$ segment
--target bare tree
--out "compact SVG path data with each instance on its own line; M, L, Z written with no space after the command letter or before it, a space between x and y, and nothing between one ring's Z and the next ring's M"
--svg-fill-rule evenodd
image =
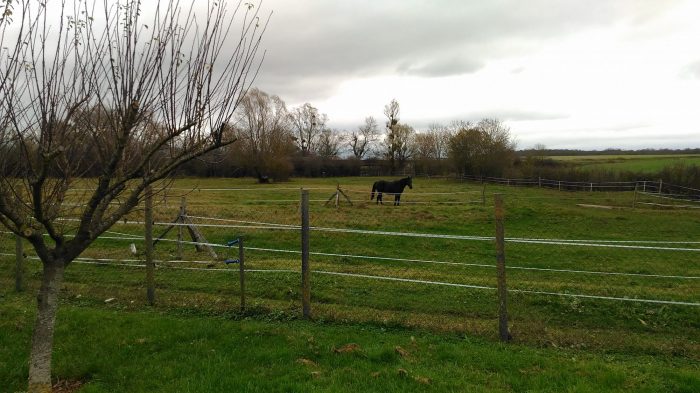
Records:
M147 10L140 0L120 1L116 0L60 2L56 5L34 0L0 1L0 109L0 150L9 152L0 156L0 224L30 242L43 266L38 300L38 311L33 331L29 370L29 392L51 391L51 359L56 311L65 268L99 236L138 205L149 190L167 186L167 178L180 164L236 141L229 123L242 97L258 71L260 59L257 53L268 17L260 20L257 7L248 3L229 9L224 2L191 3L185 9L176 1L149 1ZM96 178L79 180L91 191L67 194L89 167L97 173ZM79 160L88 151L93 163Z
M319 137L326 126L327 120L327 115L318 113L318 109L307 102L301 106L293 109L290 114L290 121L296 143L303 156L306 156L313 152L315 152L318 146Z
M271 174L283 177L289 176L283 172L285 161L289 161L293 148L292 135L289 129L289 114L283 100L276 95L270 95L256 88L252 88L243 98L237 112L237 128L240 142L236 152L241 154L240 157L243 165L253 171L259 182L265 182Z
M319 157L326 158L337 158L340 154L341 150L344 140L344 135L337 131L326 128L327 129L322 130L318 140L318 145L316 153L317 153Z
M378 125L374 117L370 116L365 119L365 123L356 130L351 132L348 137L348 142L355 158L362 159L371 152L372 144L378 138Z
M387 132L384 142L386 156L390 162L390 170L392 175L396 172L396 161L398 149L401 142L397 137L397 127L399 123L400 107L398 102L396 99L392 99L390 103L385 106L384 113L387 118L386 126Z
M450 141L449 147L450 157L458 172L479 176L500 176L513 165L515 158L515 143L511 138L509 128L497 119L484 119L473 125L464 122L463 127L456 132Z
M392 139L393 148L395 152L395 159L397 164L397 169L401 169L405 166L406 162L414 156L415 152L415 137L416 133L412 126L404 124L398 124L393 127L393 133L394 137Z

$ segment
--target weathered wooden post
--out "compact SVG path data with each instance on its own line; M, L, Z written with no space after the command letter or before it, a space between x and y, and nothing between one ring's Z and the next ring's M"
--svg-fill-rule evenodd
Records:
M335 204L336 210L339 206L339 201L340 191L340 187L338 183L337 185L335 197Z
M178 224L177 246L177 254L176 256L178 260L183 260L183 235L186 212L186 197L182 196L181 201L178 219L176 221L179 225Z
M560 179L558 182L558 190L561 191L561 187L562 183Z
M15 234L16 242L16 256L15 279L15 288L16 292L21 292L24 288L23 284L24 268L24 259L23 242L21 237Z
M661 194L662 192L663 181L661 178L659 181L659 185L658 194Z
M538 176L538 188L541 188L542 186L542 181L541 177Z
M155 302L155 294L154 273L155 267L153 259L153 201L152 188L150 185L145 188L145 253L146 275L147 297L148 304L152 306Z
M495 194L495 212L496 246L497 268L498 297L499 301L499 336L501 341L508 342L511 338L508 328L507 295L505 263L504 217L504 212L503 199L501 194Z
M590 192L593 192L593 184L591 181L590 186Z
M245 312L245 281L244 258L244 252L243 237L239 237L239 268L240 290L240 302L241 312Z
M302 307L303 317L307 319L311 319L310 289L311 291L310 277L309 254L309 194L308 190L301 189L301 240L302 262Z
M638 185L635 181L634 195L633 202L633 208L636 208L636 206L638 195Z

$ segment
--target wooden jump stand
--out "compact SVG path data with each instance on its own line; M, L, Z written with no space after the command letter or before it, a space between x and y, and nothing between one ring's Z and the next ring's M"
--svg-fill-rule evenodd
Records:
M350 199L341 189L339 184L338 183L335 193L329 198L325 204L326 207L331 201L335 200L335 207L337 208L339 207L340 199L341 194L347 201L351 206L353 205Z
M186 228L193 242L196 242L195 247L198 253L206 250L212 258L216 260L218 257L214 249L209 245L207 240L192 221L188 217L186 213L186 207L184 198L183 198L180 210L177 217L169 227L153 241L153 245L166 236L168 232L176 226L178 226L178 259L182 259L181 245L182 239L182 227Z

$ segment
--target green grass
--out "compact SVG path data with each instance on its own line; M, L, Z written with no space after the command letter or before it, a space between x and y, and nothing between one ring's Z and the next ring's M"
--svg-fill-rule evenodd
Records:
M626 171L646 173L657 173L665 167L671 166L677 164L696 165L700 165L700 155L594 155L590 156L556 156L548 157L556 161L562 161L568 164L587 169L599 169L619 171Z
M265 390L336 390L348 380L356 381L355 390L400 390L421 389L413 376L430 378L441 391L485 390L592 391L596 378L606 381L602 386L608 390L680 390L698 385L694 376L700 357L700 307L579 298L516 292L509 293L509 307L514 346L505 349L496 343L496 290L461 288L312 273L312 306L315 324L300 322L299 273L246 273L249 313L246 320L239 320L237 267L209 261L215 271L180 270L171 268L207 268L206 263L162 264L156 272L157 304L153 311L144 306L144 272L141 268L74 264L68 268L63 296L66 313L58 322L79 326L87 320L111 315L116 324L139 325L141 319L172 325L231 323L234 331L257 325L260 331L282 330L326 338L322 347L340 346L356 336L362 348L390 358L394 345L408 346L400 337L419 335L447 350L462 353L465 336L484 353L476 358L492 357L487 366L458 357L459 368L447 361L446 373L414 359L416 370L409 369L404 358L389 368L369 369L365 355L352 357L337 368L352 370L347 379L330 366L322 369L318 380L293 363L305 354L280 352L285 361L272 367ZM486 186L486 204L482 204L482 185L439 180L415 179L413 190L406 190L400 207L378 206L367 201L372 178L302 179L280 184L258 185L249 179L186 179L176 181L166 201L158 203L156 221L171 221L178 210L180 193L187 193L189 215L293 225L299 224L299 186L311 189L311 226L422 233L494 236L492 193L503 192L506 203L506 237L531 238L694 242L700 240L700 211L632 209L633 193L577 192ZM700 279L591 274L536 270L531 268L700 277L697 243L662 245L691 251L515 243L509 242L506 247L509 289L585 295L700 302ZM490 241L418 238L312 231L311 252L450 262L445 264L332 256L312 255L313 270L368 275L496 287L494 244ZM299 231L246 228L201 228L209 241L219 244L243 234L246 247L299 250ZM134 391L150 389L119 384L142 371L122 358L131 352L129 339L123 348L99 350L113 355L115 372L106 369L84 389L99 389L102 378L110 380L103 390ZM299 270L299 254L247 249L246 268ZM12 331L11 340L16 340L29 329L29 297L9 297L17 306L0 305L0 311L11 313L10 324L20 324L16 332L4 324L0 332ZM99 240L83 256L102 258L130 258L127 241ZM186 366L206 374L191 389L240 379L209 375L207 358L198 353L191 362L205 362L203 366ZM548 368L568 357L589 359L583 370L572 366L548 385ZM170 390L187 391L187 384L174 376L179 366L158 358L167 367L153 381L172 380ZM339 182L355 204L336 208L323 206ZM12 288L14 258L0 256L0 288ZM509 369L508 359L520 356L524 359L541 356L544 363L530 375L530 365ZM172 358L184 350L179 341L194 340L198 335L184 330L180 339L167 339L157 350L173 345ZM36 290L40 274L37 262L27 263L29 294ZM175 243L164 242L156 246L156 259L173 259ZM384 349L370 345L377 332L397 334ZM58 366L56 375L67 378L94 375L93 371L64 371ZM117 224L113 230L121 233L142 234L142 226ZM12 380L21 385L25 361L14 363ZM14 242L3 234L0 253L14 253ZM206 255L187 248L185 260L208 260ZM7 358L26 357L26 336L24 346L14 347ZM622 361L620 368L601 368L610 357ZM75 348L57 353L57 358L75 356ZM243 188L247 191L209 191L205 188ZM437 354L426 350L420 357L434 361ZM409 378L398 378L397 368L409 370ZM256 360L248 366L266 369L266 362ZM130 335L128 327L108 335ZM581 205L605 205L613 209L586 208ZM93 367L102 360L92 358L85 367ZM679 371L677 377L665 376L665 370ZM381 371L380 384L369 374ZM225 249L218 249L220 260L226 256ZM336 360L335 353L318 352ZM143 219L137 211L129 219ZM105 307L104 299L117 299Z
M502 345L465 334L436 334L422 330L349 324L317 323L294 320L271 320L261 317L186 315L182 313L150 311L124 311L118 304L106 306L79 305L71 301L63 304L59 311L54 358L54 374L64 379L85 381L81 392L202 392L222 391L253 392L283 391L294 392L391 392L456 391L495 392L503 391L578 392L639 391L695 392L700 388L698 363L682 358L660 358L651 356L590 353L579 349L545 349L519 345ZM0 380L5 381L3 392L23 390L27 369L26 349L29 341L33 310L29 295L17 295L6 293L0 311L0 368ZM357 344L351 352L338 351L350 344Z

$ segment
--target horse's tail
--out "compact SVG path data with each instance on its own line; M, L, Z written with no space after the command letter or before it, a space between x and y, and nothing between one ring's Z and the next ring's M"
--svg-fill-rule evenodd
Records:
M375 191L377 188L377 183L375 182L372 187L371 196L371 200L373 200L375 195Z

